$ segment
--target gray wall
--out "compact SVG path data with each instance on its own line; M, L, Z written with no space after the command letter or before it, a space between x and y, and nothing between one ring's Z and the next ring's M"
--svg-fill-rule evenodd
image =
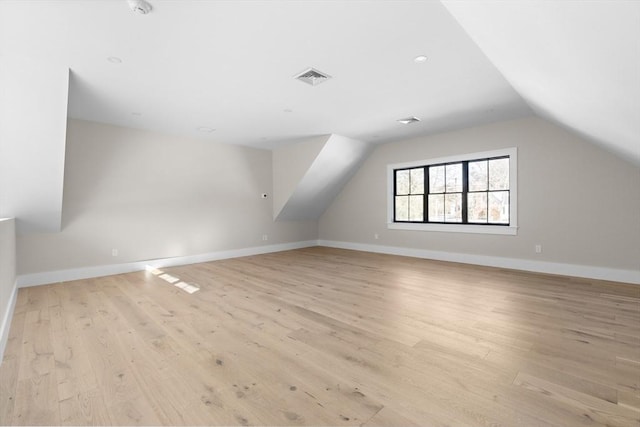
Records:
M17 238L18 274L24 274L192 255L281 243L319 239L602 267L637 271L640 254L640 168L541 119L534 117L386 144L378 146L318 221L273 221L272 198L260 199L260 193L272 193L272 156L270 151L184 138L70 119L68 124L62 232L23 235ZM386 229L386 168L389 164L518 146L519 178L519 235L507 236L391 230ZM534 253L536 243L544 245L542 254ZM113 257L111 252L115 247L120 255ZM268 234L268 241L262 241L262 234Z
M640 257L640 168L541 119L532 117L381 145L376 149L322 217L319 223L319 239L411 248L467 254L472 254L631 270L638 270ZM387 189L386 166L390 164L505 148L518 147L518 236L508 236L397 230L387 230ZM533 249L536 244L543 244L543 252L537 255ZM374 233L379 233L379 240L374 240Z
M273 223L272 198L262 199L260 193L272 193L272 160L270 151L148 132L77 120L68 120L62 232L23 235L17 238L18 274L24 274L199 254L281 243L313 240L317 238L317 221ZM118 256L112 256L112 249L118 249ZM268 234L268 241L262 241L263 234Z

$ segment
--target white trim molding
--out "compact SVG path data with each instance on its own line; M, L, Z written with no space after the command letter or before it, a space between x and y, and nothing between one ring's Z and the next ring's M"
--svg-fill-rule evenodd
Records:
M534 272L583 278L612 281L625 283L640 284L640 270L629 270L561 263L512 258L437 251L423 249L399 247L337 241L319 240L317 245L321 246L412 257L494 267Z
M488 225L458 224L440 224L418 223L396 223L392 222L387 224L387 229L421 231L444 232L483 234L512 235L517 235L518 227L514 226Z
M317 246L317 240L304 241L269 245L222 251L193 255L160 259L145 260L127 263L87 267L38 273L19 275L17 279L17 286L21 288L61 282L99 277L145 270L149 266L157 268L177 266L262 254Z
M17 297L18 290L17 281L14 284L8 303L8 306L4 316L0 324L0 364L2 363L5 349L8 341L9 334Z
M290 250L316 246L321 246L437 260L552 274L636 284L640 284L640 270L628 270L520 259L438 251L422 249L325 240L306 241L278 244L179 257L132 262L130 263L80 268L22 275L18 276L11 302L11 311L14 307L18 288L105 276L145 270L149 266L157 268L176 266ZM5 318L11 319L12 310ZM5 333L4 328L0 332Z

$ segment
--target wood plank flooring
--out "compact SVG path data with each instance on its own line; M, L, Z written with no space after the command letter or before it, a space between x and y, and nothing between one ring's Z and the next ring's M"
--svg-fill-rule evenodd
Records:
M320 247L22 289L19 293L6 352L0 370L0 423L6 425L311 425L360 426L640 426L640 286L528 273ZM200 288L192 294L169 282L175 280Z

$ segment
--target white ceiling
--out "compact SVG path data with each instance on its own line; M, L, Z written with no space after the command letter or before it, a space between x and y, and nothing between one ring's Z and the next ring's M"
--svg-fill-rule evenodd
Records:
M72 71L69 112L71 117L185 135L206 137L216 141L272 148L283 140L332 133L367 141L384 141L532 114L526 104L439 2L431 1L188 1L150 0L154 10L148 15L133 14L125 0L79 1L4 1L0 1L0 55L24 54L67 65ZM334 77L316 88L291 78L311 66ZM405 126L395 121L408 116L418 116L422 122ZM204 135L196 130L200 125L217 129L214 133ZM429 59L425 64L415 64L414 57L425 54ZM112 56L122 58L122 64L113 64L106 59Z
M0 56L28 56L69 67L72 72L69 113L72 117L251 146L270 148L297 138L332 133L366 141L380 142L528 115L532 110L632 159L640 151L639 82L640 2L593 1L467 2L409 1L226 1L150 0L154 11L144 16L132 13L125 0L51 0L39 1L1 0L0 5ZM316 88L294 80L294 75L312 66L334 77ZM409 125L398 124L395 120L414 115L423 121ZM413 57L427 55L427 63L414 64ZM203 126L217 129L206 135L196 130ZM122 58L122 64L109 63L108 57Z
M444 4L493 63L539 116L560 124L640 165L640 1L539 1L525 0L513 1L445 0Z

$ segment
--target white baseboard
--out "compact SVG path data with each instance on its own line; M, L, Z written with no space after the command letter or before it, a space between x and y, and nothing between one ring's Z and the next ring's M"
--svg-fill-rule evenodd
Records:
M487 266L543 273L619 282L636 284L640 284L640 270L628 270L600 267L529 260L512 258L456 253L399 247L347 242L323 240L318 240L318 245L330 247L404 256Z
M17 284L19 288L55 283L66 281L77 280L99 277L145 270L147 266L159 268L192 264L232 258L248 256L297 249L306 247L317 246L317 240L305 241L261 246L193 255L160 259L148 260L127 263L79 268L38 273L19 275L17 279Z
M467 254L389 246L325 240L306 241L269 245L179 257L141 261L119 264L80 268L22 275L18 276L17 283L18 288L113 275L144 270L148 266L160 268L206 262L210 261L269 253L315 246L322 246L413 257L519 270L627 283L640 284L640 271L548 262L511 258ZM14 290L13 303L17 293ZM0 332L5 333L4 328Z
M13 288L11 295L8 302L8 306L0 324L0 365L3 359L4 353L7 343L16 302L17 298L18 289L17 282L15 282Z

